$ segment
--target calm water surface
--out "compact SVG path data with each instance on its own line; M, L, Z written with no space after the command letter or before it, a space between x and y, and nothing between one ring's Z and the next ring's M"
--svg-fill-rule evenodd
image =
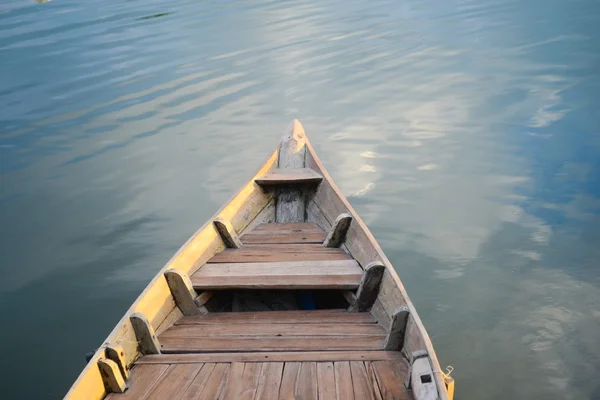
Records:
M452 0L361 1L351 0L252 1L60 0L39 4L31 0L3 0L0 7L0 388L3 398L61 398L84 366L84 354L99 345L147 283L190 234L217 210L251 175L273 147L291 118L301 119L315 147L334 178L372 230L400 274L429 331L443 365L454 365L458 399L600 399L600 114L600 3L593 0L472 1Z

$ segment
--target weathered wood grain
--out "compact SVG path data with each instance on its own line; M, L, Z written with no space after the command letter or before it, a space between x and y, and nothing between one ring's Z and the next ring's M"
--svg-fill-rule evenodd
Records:
M408 307L400 307L393 315L390 330L386 339L385 344L385 350L392 351L397 351L401 350L404 344L404 340L406 332L407 321L409 316L409 312Z
M139 344L140 352L145 355L148 354L160 354L160 346L155 331L144 314L136 312L129 317L134 330L137 341Z
M294 222L290 223L263 223L256 226L251 232L256 234L265 233L288 233L292 232L313 233L325 233L325 230L318 226L317 224L309 222Z
M237 288L250 289L266 288L275 289L349 289L358 288L362 274L362 270L354 260L336 260L332 261L273 262L269 263L236 263L208 264L191 277L194 289L212 290Z
M303 362L301 365L298 377L295 393L296 399L309 400L318 400L318 396L317 365L315 362Z
M221 237L224 243L227 248L242 248L242 243L239 238L235 230L231 224L231 222L222 217L217 217L213 222L215 227L217 231Z
M373 388L369 379L364 362L360 361L351 361L350 365L354 395L356 399L374 400Z
M228 379L224 388L223 393L220 398L223 400L236 400L240 395L242 390L244 369L247 364L243 363L233 362L231 365Z
M408 318L406 326L406 332L403 346L402 351L408 359L414 352L421 351L427 351L427 347L421 335L418 334L419 332L417 324L415 322L413 315L411 314Z
M206 385L217 363L204 363L201 369L185 391L181 396L180 400L194 400L198 399L200 394Z
M303 335L312 336L355 336L388 335L384 328L377 324L329 324L325 323L317 324L302 324L300 328L298 324L291 324L281 323L277 324L267 323L254 323L255 324L217 325L176 325L172 327L159 336L159 340L168 337L196 337L259 336L267 337L270 336L297 336L299 328L301 329Z
M209 377L202 391L198 395L197 399L208 400L216 400L221 398L221 395L229 379L230 365L229 363L218 363L215 367Z
M182 314L188 316L200 314L200 311L195 301L198 296L192 285L190 278L185 273L172 269L164 272L164 275L174 300L179 309L181 310Z
M280 389L284 365L284 362L266 362L262 364L261 374L257 388L255 399L258 400L269 400L278 398Z
M255 243L258 244L264 244L273 243L271 244L284 243L292 244L299 243L323 243L326 237L326 233L322 232L311 233L291 232L287 234L283 233L273 233L265 234L250 232L252 233L245 234L242 240L247 244Z
M350 306L349 310L352 311L362 312L370 310L376 300L383 275L385 270L385 266L381 262L375 261L366 266L362 277L361 282L356 294L356 301Z
M284 169L279 168L268 171L266 174L255 179L256 183L262 186L266 186L288 184L303 184L320 183L323 179L323 177L310 168L288 168Z
M127 388L126 383L117 364L113 361L109 359L102 358L97 361L100 372L107 392L112 393L123 393Z
M168 364L157 364L153 365L135 365L131 372L130 378L127 382L128 389L122 394L111 394L106 397L106 400L132 400L143 399L151 392L155 385L171 366Z
M279 149L278 166L279 169L295 169L304 168L305 164L305 155L306 151L305 144L305 135L304 130L299 122L293 121L282 138ZM290 188L281 191L277 196L276 213L276 222L303 222L305 211L305 197L301 188Z
M372 389L374 397L375 400L383 400L379 387L375 373L373 369L372 362L365 362L365 366L370 386Z
M243 235L253 230L258 226L262 224L269 224L275 222L275 217L276 207L275 200L274 198L269 201L261 211L256 216L243 230L239 231L238 236L242 239Z
M350 366L350 362L346 361L336 362L334 364L335 378L337 400L354 400L354 391L352 383L352 378Z
M325 240L323 244L324 247L333 247L333 248L341 246L344 243L347 233L352 221L352 216L347 213L341 213L335 220L331 227Z
M308 323L315 324L323 323L328 324L336 323L353 324L372 324L376 322L370 313L350 313L343 309L329 309L325 310L297 310L275 311L245 312L233 312L211 313L201 316L183 317L173 325L202 324L252 324L256 323L261 324L277 324L281 323L298 324L304 324Z
M254 263L277 262L300 261L342 260L352 260L352 258L341 249L327 249L335 251L296 251L290 246L284 251L274 251L269 249L265 250L253 248L246 248L238 250L226 250L215 255L208 262L208 264L217 263Z
M330 361L366 361L389 360L403 360L404 356L399 352L373 351L341 351L287 352L257 352L213 353L169 354L152 355L144 356L136 361L136 365L153 364L205 363L240 362L270 362L313 361L317 362Z
M126 382L129 377L129 367L126 362L124 350L121 345L116 345L108 344L105 349L106 358L111 360L115 362L119 368L120 372Z
M217 351L229 351L233 349L240 351L313 351L320 350L324 351L333 350L383 350L385 335L355 336L334 337L328 336L300 336L272 337L254 337L250 336L238 337L166 337L161 339L161 353L187 353Z
M145 400L153 400L176 399L180 398L185 392L203 366L203 364L180 364L172 367L162 376Z
M295 391L301 366L301 362L285 362L279 394L279 400L296 400Z
M321 400L330 399L336 399L336 389L335 376L333 362L330 361L326 362L321 362L317 363L318 398Z
M383 400L412 400L412 396L406 390L404 386L404 382L408 374L408 366L405 359L392 361L375 361L371 363L379 388Z

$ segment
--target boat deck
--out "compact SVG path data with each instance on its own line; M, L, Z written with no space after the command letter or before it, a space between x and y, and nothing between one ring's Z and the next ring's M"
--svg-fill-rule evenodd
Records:
M110 394L109 399L315 399L412 399L412 394L405 389L404 384L408 371L408 364L401 352L384 351L387 332L369 312L349 312L345 309L325 309L247 312L214 312L203 315L184 316L158 336L161 354L143 356L134 364L125 394ZM263 223L241 236L243 247L225 250L215 255L190 278L197 291L228 289L357 289L364 273L359 264L341 248L329 248L322 246L327 233L314 223Z

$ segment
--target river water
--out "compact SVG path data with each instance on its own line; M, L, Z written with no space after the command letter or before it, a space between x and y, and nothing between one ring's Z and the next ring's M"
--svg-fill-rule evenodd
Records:
M489 0L322 1L62 0L40 3L29 0L3 0L0 6L0 388L1 398L61 398L83 368L85 354L99 345L147 283L192 232L210 217L252 174L275 145L290 119L299 118L327 169L376 236L396 268L427 327L443 365L454 365L458 399L600 399L600 114L600 3L593 0Z

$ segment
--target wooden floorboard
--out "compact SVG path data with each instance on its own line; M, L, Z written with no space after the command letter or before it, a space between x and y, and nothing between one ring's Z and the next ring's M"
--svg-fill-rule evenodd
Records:
M284 365L284 362L266 362L262 364L261 374L258 385L255 400L269 400L278 398L280 389Z
M171 366L168 364L163 364L159 365L136 365L131 371L130 377L127 382L128 388L126 392L122 394L109 394L105 399L112 400L117 399L122 400L137 399L141 399L151 392L153 388L159 380Z
M234 362L280 362L303 361L314 361L318 362L329 361L385 361L402 360L404 356L399 352L375 351L317 351L313 352L300 351L296 352L245 352L203 353L181 354L169 354L151 355L143 356L135 362L139 365L148 364L169 364L192 363L211 363Z
M373 335L371 336L355 336L335 337L311 336L265 337L191 337L166 337L160 339L162 353L188 353L211 352L228 352L232 350L253 352L268 351L314 351L321 350L325 351L332 350L382 350L386 335Z
M316 362L303 362L300 368L295 394L295 399L312 400L318 400L318 393L317 366Z
M368 400L375 400L374 396L373 387L367 373L366 367L364 362L360 361L351 361L350 365L354 395L355 399Z
M371 365L375 374L381 395L383 400L410 400L413 398L412 393L407 391L403 384L404 381L408 373L408 364L404 358L399 360L389 361L375 361L371 363ZM402 382L402 384L397 384L398 382Z
M110 394L107 399L203 399L248 400L293 399L316 400L343 399L370 400L413 400L412 393L403 388L408 371L406 359L389 361L288 361L250 362L244 361L195 363L187 364L136 365L129 381L130 389L124 394Z
M336 389L335 376L333 362L318 362L317 366L318 395L320 400L325 399L336 399Z
M219 399L222 392L227 383L229 377L230 363L221 363L216 365L208 379L202 391L198 395L197 400L215 400Z
M301 365L301 362L287 362L284 366L280 388L279 395L279 400L290 400L295 399L295 392L296 388Z
M193 400L197 399L200 393L202 392L206 385L217 364L215 363L205 363L202 368L198 373L186 390L182 396L180 400Z
M299 310L277 311L241 312L232 312L210 313L203 315L183 317L174 323L174 325L194 325L217 324L274 324L278 323L297 324L331 324L335 323L350 324L373 324L377 322L369 312L351 313L343 309L329 309L327 310Z
M144 400L161 400L171 398L179 398L187 389L201 369L204 364L189 364L185 365L181 364L172 366L170 370L166 373L152 390L151 394Z
M335 380L336 390L336 395L338 400L354 400L354 393L351 374L350 365L349 361L343 361L341 362L335 362L334 365Z

